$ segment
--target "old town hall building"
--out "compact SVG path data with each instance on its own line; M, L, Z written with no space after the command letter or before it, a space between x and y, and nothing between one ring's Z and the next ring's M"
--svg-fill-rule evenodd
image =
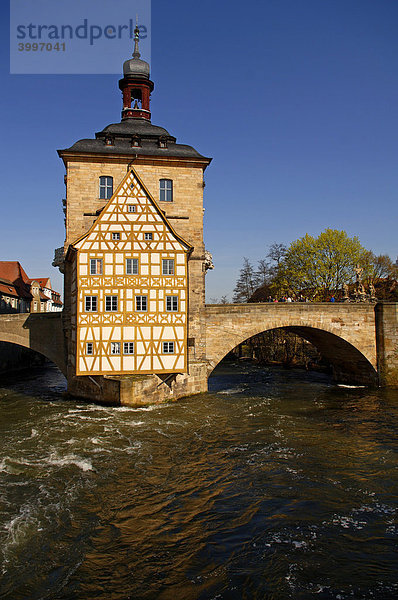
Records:
M154 88L147 62L141 60L138 45L139 33L136 27L133 58L123 64L124 77L118 82L124 98L121 123L108 125L92 139L82 139L69 148L58 151L66 167L66 199L64 203L66 234L64 249L65 295L64 325L68 358L68 385L70 392L89 397L134 396L137 402L146 394L164 387L163 395L172 394L173 388L178 388L177 395L204 391L205 344L203 319L206 263L203 239L203 174L210 161L190 146L179 144L167 130L151 124L150 95Z

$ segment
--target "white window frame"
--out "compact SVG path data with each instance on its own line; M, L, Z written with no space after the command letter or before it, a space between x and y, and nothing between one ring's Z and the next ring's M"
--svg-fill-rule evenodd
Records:
M118 312L118 296L116 295L106 295L105 298L105 312ZM107 308L107 304L110 305L110 308Z
M111 176L100 176L99 179L99 198L102 199L107 199L107 200L111 198L113 194L113 177Z
M131 204L130 204L128 205L127 206L127 212L132 213L136 213L136 206Z
M123 342L123 354L126 355L133 355L134 353L134 342Z
M110 354L113 355L120 355L120 346L121 346L120 342L111 342L110 345Z
M84 306L85 312L97 312L98 310L98 296L94 295L88 295L86 296L85 297L85 301ZM93 304L95 304L95 308L93 308ZM93 302L94 298L96 300Z
M148 241L152 241L153 239L153 233L151 232L144 232L144 240Z
M175 343L174 341L171 341L167 342L162 342L162 354L175 354Z
M163 202L173 202L173 180L169 179L160 179L159 182L159 200Z
M126 275L138 275L139 273L139 259L137 258L127 258L126 261Z
M175 263L174 259L162 259L162 275L174 275L175 273Z
M169 295L171 296L166 296L166 312L178 312L179 308L179 300L178 296L174 295Z
M94 354L94 346L93 342L87 342L86 345L86 355L91 356Z
M114 241L120 240L120 233L118 232L112 232L112 240L116 240Z
M135 307L137 312L147 312L148 310L148 296L146 295L139 295L135 296ZM143 305L145 306L143 309Z
M102 275L103 273L103 259L91 258L90 261L90 275Z

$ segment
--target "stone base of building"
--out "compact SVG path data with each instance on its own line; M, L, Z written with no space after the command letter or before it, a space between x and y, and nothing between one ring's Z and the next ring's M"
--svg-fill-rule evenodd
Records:
M172 401L188 396L202 393L207 391L207 381L208 365L203 362L190 363L190 369L188 374L153 375L91 376L72 376L68 377L68 394L75 397L79 397L92 402L111 405L136 407Z

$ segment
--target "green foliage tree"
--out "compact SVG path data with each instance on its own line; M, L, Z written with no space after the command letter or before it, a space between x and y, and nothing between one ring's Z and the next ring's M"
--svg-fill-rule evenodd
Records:
M284 290L288 293L298 293L306 289L313 299L326 300L332 294L337 294L344 284L355 282L356 273L355 269L358 264L364 267L369 258L367 252L362 246L356 236L350 238L345 231L327 229L316 238L307 234L303 237L291 243L282 261L280 262L276 279Z

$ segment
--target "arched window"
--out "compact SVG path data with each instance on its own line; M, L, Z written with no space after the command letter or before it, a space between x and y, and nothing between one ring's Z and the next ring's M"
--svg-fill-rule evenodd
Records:
M102 199L108 199L112 197L113 191L113 177L107 176L101 176L99 179L99 198Z
M160 201L171 202L173 201L173 181L169 179L160 179L159 193L159 197Z

